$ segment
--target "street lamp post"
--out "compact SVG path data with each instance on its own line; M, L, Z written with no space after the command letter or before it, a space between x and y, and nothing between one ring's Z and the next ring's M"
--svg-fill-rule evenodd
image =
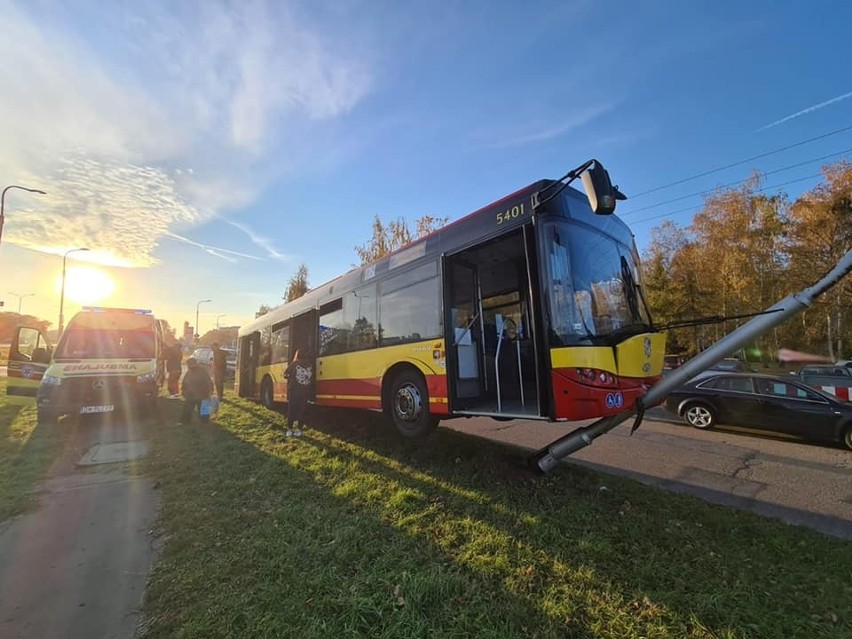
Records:
M227 316L226 315L226 314L220 314L216 316L216 329L219 330L220 326L219 322L220 318Z
M199 328L199 308L201 304L211 302L213 301L210 299L204 299L206 300L201 300L197 302L196 309L195 336L196 335L195 339L196 343L197 343L201 335Z
M38 189L33 189L17 185L10 185L5 187L0 195L0 241L2 238L2 233L4 221L5 197L7 192L11 189L17 189L40 194L46 195L46 192Z
M87 248L82 247L69 250L64 253L63 258L60 305L58 329L57 334L57 339L61 336L64 326L64 299L66 276L66 264L68 255L73 252L89 251L89 249Z
M36 295L34 294L36 293L19 294L12 292L8 292L9 295L12 295L18 298L18 309L17 311L18 315L21 315L22 301L23 298Z

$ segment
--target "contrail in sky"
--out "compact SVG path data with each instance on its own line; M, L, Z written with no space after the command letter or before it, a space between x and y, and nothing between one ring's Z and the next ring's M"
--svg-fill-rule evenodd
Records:
M762 131L781 124L793 119L846 99L852 97L852 92L849 92L818 104L814 105L769 124L757 130L758 131Z

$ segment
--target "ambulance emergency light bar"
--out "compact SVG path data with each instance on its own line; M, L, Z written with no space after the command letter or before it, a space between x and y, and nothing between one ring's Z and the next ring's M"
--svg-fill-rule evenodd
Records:
M132 313L140 315L151 315L152 311L149 309L137 309L115 308L103 307L83 306L82 309L89 312L119 312Z

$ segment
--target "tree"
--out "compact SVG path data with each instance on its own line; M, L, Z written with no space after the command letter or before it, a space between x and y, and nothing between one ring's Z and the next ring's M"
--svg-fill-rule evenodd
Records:
M367 243L354 247L362 265L369 264L394 251L412 242L415 238L404 218L400 217L384 225L381 220L376 214L372 224L373 235ZM417 219L415 223L416 229L416 238L422 238L444 225L449 219L445 217L435 217L428 214Z
M0 343L8 343L12 341L16 327L20 325L31 326L37 328L46 334L51 322L39 319L31 315L22 315L12 312L0 312Z
M702 258L701 247L693 240L689 229L682 228L670 221L652 230L651 242L643 259L643 284L646 298L656 324L661 325L676 321L694 319L711 314L705 302L710 297L702 272ZM672 353L687 351L694 354L706 348L710 339L705 327L692 327L669 331L669 349Z
M267 314L271 309L270 305L265 304L261 304L258 310L255 314L255 318L261 317L263 315Z
M797 288L811 283L824 274L852 247L852 166L847 161L823 167L825 181L800 197L791 208L790 256L789 279ZM807 313L808 321L802 324L807 345L811 348L819 348L820 343L826 345L829 357L840 358L849 354L852 343L852 328L847 321L849 310L852 305L852 281L847 277L826 295L819 299Z
M284 295L284 299L288 302L295 300L307 293L309 289L308 280L308 267L303 263L298 268L295 274L289 280Z
M200 345L210 346L214 343L218 343L221 347L232 348L236 346L238 334L238 327L221 327L223 328L213 329L206 332L199 340Z
M785 272L789 261L786 235L789 224L789 203L784 195L767 196L760 193L760 176L756 174L740 188L719 190L710 195L688 229L681 229L669 221L654 230L643 268L648 301L658 323L718 315L729 317L759 311L769 306L790 291ZM693 352L702 350L741 324L744 320L731 320L720 324L672 331L672 343L690 343ZM766 352L779 349L780 336L777 330L772 336L762 338L755 343L754 356L762 358Z

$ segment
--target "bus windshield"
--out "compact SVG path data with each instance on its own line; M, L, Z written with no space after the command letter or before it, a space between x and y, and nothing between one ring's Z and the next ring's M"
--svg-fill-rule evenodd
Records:
M153 332L133 330L109 330L78 328L71 328L63 334L55 359L150 359L155 357L155 336Z
M639 288L639 272L635 249L604 233L576 223L559 221L551 224L547 230L548 277L551 335L554 345L568 345L584 343L611 344L630 336L647 331L652 324Z

